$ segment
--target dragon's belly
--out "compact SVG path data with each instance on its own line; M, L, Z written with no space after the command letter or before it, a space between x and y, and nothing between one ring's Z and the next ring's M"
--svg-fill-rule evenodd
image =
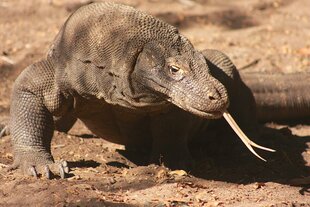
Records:
M79 103L75 105L75 113L78 118L95 134L100 137L108 141L115 143L127 145L149 145L151 142L151 134L149 128L149 118L148 114L140 113L136 112L133 110L125 109L121 107L108 104L101 100L87 101L84 100L83 103Z

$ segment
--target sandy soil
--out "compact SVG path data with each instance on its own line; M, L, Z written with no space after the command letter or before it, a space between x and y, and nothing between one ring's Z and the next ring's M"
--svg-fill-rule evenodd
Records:
M259 143L278 149L275 154L259 152L269 160L266 164L251 155L239 141L233 142L235 137L219 137L209 140L203 145L191 147L197 165L190 174L180 170L172 171L162 166L146 165L144 154L125 151L123 146L110 143L93 135L81 123L77 123L73 129L67 134L56 132L52 143L52 151L55 159L67 159L72 170L68 179L62 180L57 178L50 180L43 178L37 179L21 175L19 171L5 172L6 166L12 163L12 153L9 135L0 140L0 206L310 206L310 122L274 124L269 122L261 130L262 138ZM120 0L122 2L148 12L178 27L193 43L199 49L214 48L222 50L229 55L237 66L245 71L277 72L281 71L287 73L310 70L310 0L237 0L233 1L217 0L169 0L165 1L153 0L144 1L140 0ZM78 1L0 0L0 123L6 123L8 119L10 92L15 78L26 66L43 57L50 43L69 14L76 8Z

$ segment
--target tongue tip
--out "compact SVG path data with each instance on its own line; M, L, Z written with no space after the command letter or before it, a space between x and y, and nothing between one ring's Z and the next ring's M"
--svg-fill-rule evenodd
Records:
M276 150L268 148L268 150L266 151L272 152L276 152Z
M276 150L264 147L257 144L250 140L243 132L234 120L230 114L226 111L223 112L223 117L225 118L228 123L247 147L255 156L264 161L267 162L267 161L256 153L252 147L252 146L257 148L271 152L276 152Z

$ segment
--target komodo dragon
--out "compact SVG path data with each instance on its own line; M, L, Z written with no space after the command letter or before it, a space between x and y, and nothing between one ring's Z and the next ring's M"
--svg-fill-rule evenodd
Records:
M10 124L9 128L11 133L14 152L14 162L11 169L21 168L25 172L35 176L42 174L50 178L53 173L60 173L62 179L68 171L67 162L55 162L52 156L50 147L54 129L61 131L68 131L78 118L95 134L109 141L122 144L128 147L146 147L151 145L150 161L157 162L160 156L167 167L188 169L192 162L187 143L208 120L218 119L223 115L249 149L258 156L250 145L273 152L273 150L259 146L247 138L233 120L231 116L237 116L237 121L241 124L253 119L255 103L250 91L241 80L237 71L231 61L221 52L214 50L196 51L187 38L180 34L176 28L145 13L138 11L131 7L112 3L94 3L77 9L67 20L56 37L46 57L40 61L29 66L20 74L15 83L12 96Z

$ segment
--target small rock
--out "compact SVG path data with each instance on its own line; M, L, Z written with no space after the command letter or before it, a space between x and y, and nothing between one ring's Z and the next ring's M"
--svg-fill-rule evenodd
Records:
M167 174L171 175L184 176L188 175L186 171L182 170L173 170L175 171L171 171Z
M255 190L256 189L259 189L265 186L266 186L266 184L261 182L256 182L254 185Z
M158 171L156 175L156 178L161 179L159 178L163 178L167 176L167 171L164 169L162 169Z
M68 181L79 180L82 178L78 175L74 175L73 177L67 178Z

